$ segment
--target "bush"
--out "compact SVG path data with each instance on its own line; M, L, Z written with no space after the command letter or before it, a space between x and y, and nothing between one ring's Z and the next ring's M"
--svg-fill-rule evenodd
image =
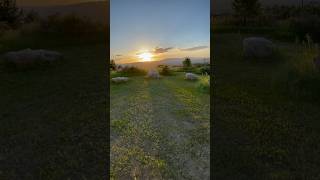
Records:
M162 66L160 72L161 75L167 76L172 75L172 72L170 68L168 67L170 66L164 65L166 66Z
M39 22L41 18L40 17L40 16L37 12L32 10L32 11L29 12L25 14L23 19L24 23L30 23Z
M49 33L53 33L64 34L70 36L74 36L78 37L80 35L91 35L98 32L104 32L104 28L102 25L93 22L87 18L83 17L79 17L73 14L66 15L64 16L60 16L59 14L56 14L49 16L46 20L42 21L43 31Z
M287 61L282 71L278 73L275 79L277 83L276 84L280 90L287 94L288 96L306 100L310 100L312 101L320 99L319 90L320 92L320 73L313 61L313 60L319 52L318 53L317 47L305 47L298 49L300 55L294 57Z
M204 75L200 76L198 83L198 88L201 92L210 93L210 76L208 75Z
M117 71L118 75L121 76L143 76L147 74L146 71L133 66L125 66L120 70L122 71Z
M320 42L320 18L317 16L313 15L311 16L305 16L296 18L292 18L290 24L293 31L296 34L300 41L301 41L305 38L307 34L316 42Z
M210 75L211 70L210 67L211 66L204 66L200 68L201 75L202 74L206 74Z
M183 67L186 69L190 68L191 67L192 67L191 59L188 57L186 57L182 63L183 63Z
M0 22L5 22L9 25L13 27L18 26L16 25L20 24L21 17L23 16L23 12L22 9L18 8L15 0L1 0L0 3Z
M112 60L110 62L110 69L112 70L116 70L116 66L117 67L115 62L116 61Z

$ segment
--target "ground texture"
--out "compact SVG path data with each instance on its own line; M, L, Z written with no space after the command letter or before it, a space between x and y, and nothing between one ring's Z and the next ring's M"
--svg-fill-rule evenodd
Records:
M214 39L214 60L216 82L214 98L214 119L213 154L214 158L213 163L214 173L212 174L215 179L319 179L319 144L320 126L319 122L320 116L320 106L314 95L307 98L300 93L292 94L289 90L295 90L294 86L287 86L288 80L283 80L286 73L286 63L300 56L301 51L296 49L294 43L287 43L275 41L283 57L262 61L247 60L242 57L242 38L257 35L243 34L215 34ZM312 61L311 57L302 57L298 61ZM309 90L316 88L315 83Z
M145 179L209 179L210 158L210 149L209 140L210 128L209 124L210 114L209 110L210 102L209 94L199 92L196 86L196 82L189 82L184 79L183 74L179 74L175 76L169 76L163 77L159 80L152 80L141 77L134 77L126 84L111 85L111 99L110 103L111 111L111 176L115 179L126 179L130 178Z
M61 44L55 47L50 42L51 47L47 47L42 43L31 48L44 48L61 52L65 56L64 61L53 66L37 68L24 71L9 69L0 63L0 124L0 179L100 179L107 176L106 166L108 151L106 112L106 87L105 46L103 42L98 44L89 44L67 45L68 41L56 40ZM32 46L29 44L22 47L14 47L11 49L20 49Z

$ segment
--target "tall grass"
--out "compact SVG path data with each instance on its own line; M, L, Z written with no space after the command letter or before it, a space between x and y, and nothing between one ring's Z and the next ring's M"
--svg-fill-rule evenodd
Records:
M198 84L197 87L200 91L206 93L210 93L210 76L207 74L203 74L205 75L201 75L199 78Z
M294 56L288 54L284 67L281 71L277 76L277 82L281 83L281 87L285 86L285 88L282 88L288 95L293 96L298 98L302 98L311 100L320 99L320 73L313 61L315 57L319 54L319 50L318 45L313 43L310 37L307 36L305 41L301 44L296 46L294 50L299 53L294 53Z

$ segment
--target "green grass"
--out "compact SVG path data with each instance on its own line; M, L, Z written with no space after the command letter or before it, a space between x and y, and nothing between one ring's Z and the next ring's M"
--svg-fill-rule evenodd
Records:
M107 125L105 121L106 103L106 82L105 53L106 47L103 39L91 43L62 38L57 40L52 37L41 37L37 35L37 37L30 36L13 39L9 42L1 41L2 46L0 52L2 53L8 50L17 50L30 47L35 48L46 48L64 53L65 61L52 67L39 68L25 71L9 70L0 62L0 87L1 101L0 106L1 134L1 177L8 179L91 179L98 179L107 174L105 167L107 148ZM36 42L31 44L31 39Z
M135 177L139 179L161 178L164 179L207 179L209 176L209 159L210 155L209 150L209 95L198 90L196 82L191 82L184 80L183 73L178 73L174 76L164 76L159 80L153 80L142 77L131 77L130 81L124 84L116 85L111 85L111 122L114 126L111 129L111 174L114 179L122 178L126 179Z
M255 61L247 60L242 57L242 39L250 34L217 34L213 37L215 42L214 51L215 65L216 69L215 76L215 90L214 125L215 134L213 138L214 146L214 178L220 179L319 179L319 145L320 125L318 121L320 117L320 102L316 100L319 95L309 94L308 98L298 90L295 85L285 84L299 79L311 79L316 77L320 74L312 74L309 66L314 54L296 45L272 39L277 45L281 54L279 60L267 61ZM308 85L308 91L312 91L313 87ZM306 68L300 64L307 64ZM312 81L317 84L320 81ZM294 71L293 75L288 72ZM308 73L297 73L301 71Z

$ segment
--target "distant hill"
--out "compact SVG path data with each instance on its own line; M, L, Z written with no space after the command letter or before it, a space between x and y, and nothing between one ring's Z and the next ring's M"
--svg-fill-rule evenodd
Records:
M100 1L104 1L102 0L16 0L16 1L19 6L31 6L35 7L36 6L53 6L62 5L75 4L87 2Z
M227 14L232 13L232 4L233 0L213 0L211 5L212 11L213 9L213 14ZM260 1L263 6L282 5L297 5L297 6L301 4L301 0L260 0ZM305 5L306 4L312 2L320 2L320 0L304 0Z
M144 69L150 69L155 68L159 65L163 65L176 66L182 65L182 60L183 62L184 58L167 58L169 59L164 59L159 61L143 62L136 62L132 63L122 64L120 65L129 66L133 66ZM201 63L208 63L210 62L210 58L190 58L192 63L194 64Z
M58 13L62 15L69 14L74 14L81 17L87 17L91 19L92 20L103 23L107 23L109 18L108 5L108 1L97 1L95 2L89 2L74 4L65 5L49 6L35 6L31 7L26 6L22 7L25 11L30 11L32 10L37 12L42 17L46 17L53 14Z

